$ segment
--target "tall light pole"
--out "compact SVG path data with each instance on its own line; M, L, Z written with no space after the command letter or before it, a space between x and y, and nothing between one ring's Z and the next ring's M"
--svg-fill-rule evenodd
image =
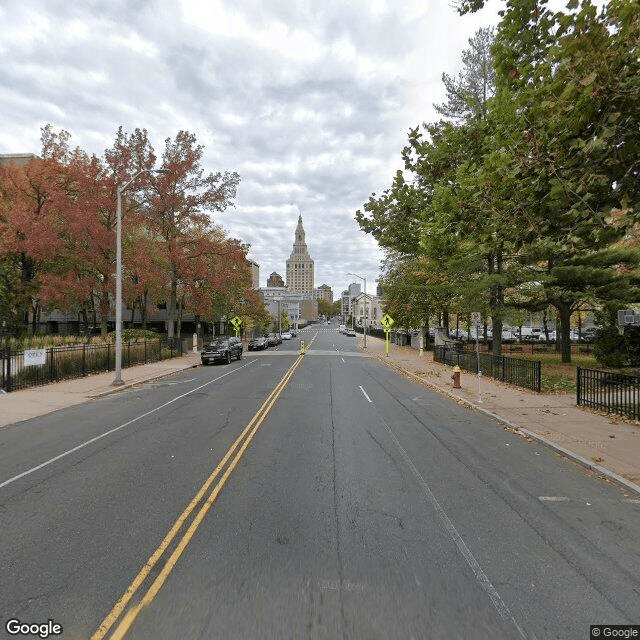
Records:
M166 174L170 171L166 169L142 169L135 174L128 181L122 184L118 184L116 190L117 194L116 245L116 326L115 353L115 365L116 375L112 385L119 386L124 384L121 371L122 367L122 242L121 221L122 215L121 204L122 194L131 184L137 177L143 173L157 173Z
M364 281L364 332L363 330L364 341L363 348L365 349L367 348L366 344L367 328L367 305L366 282L366 278L353 273L348 273L345 275L351 275L356 277Z

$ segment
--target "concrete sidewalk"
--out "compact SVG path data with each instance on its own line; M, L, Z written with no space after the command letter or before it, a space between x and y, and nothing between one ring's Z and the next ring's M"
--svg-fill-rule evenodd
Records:
M525 437L541 442L596 472L609 478L640 494L640 425L610 414L598 413L577 406L575 395L559 394L540 394L481 376L479 392L478 376L465 372L461 372L461 389L453 389L452 367L434 362L432 352L424 352L421 356L418 350L407 346L389 345L389 356L385 355L385 341L367 335L367 352L411 378L449 397L494 417L507 426L517 430ZM358 347L363 348L363 337L358 335Z
M114 387L112 384L115 377L115 372L94 374L81 378L76 378L56 383L0 394L0 428L12 426L19 422L64 408L85 402L90 399L117 392L144 382L165 377L177 372L200 365L200 358L198 353L191 352L182 356L153 363L121 369L125 385Z

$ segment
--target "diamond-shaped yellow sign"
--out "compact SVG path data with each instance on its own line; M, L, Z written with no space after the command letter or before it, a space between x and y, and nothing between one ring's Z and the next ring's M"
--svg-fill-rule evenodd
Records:
M387 314L386 314L381 318L380 322L383 327L387 330L394 324L394 320Z
M242 319L237 316L230 320L231 324L236 328L238 328L242 323Z

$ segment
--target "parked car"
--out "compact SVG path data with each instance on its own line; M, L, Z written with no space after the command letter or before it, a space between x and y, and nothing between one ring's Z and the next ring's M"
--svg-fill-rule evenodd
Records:
M214 340L208 345L203 348L201 354L201 361L204 366L219 361L230 363L233 358L240 360L242 358L243 348L242 341L238 338L220 338Z
M248 345L248 351L257 350L263 350L267 349L269 345L266 336L261 336L251 340Z
M583 329L581 334L581 338L580 338L582 342L593 342L597 337L597 328L593 327L590 327Z
M277 346L277 345L282 343L282 340L278 333L269 333L267 336L267 341L268 339L269 346Z
M292 335L290 332L286 331L281 334L282 341L283 340L291 340L293 336Z
M353 337L357 336L356 335L356 333L354 329L347 328L344 332L346 336Z

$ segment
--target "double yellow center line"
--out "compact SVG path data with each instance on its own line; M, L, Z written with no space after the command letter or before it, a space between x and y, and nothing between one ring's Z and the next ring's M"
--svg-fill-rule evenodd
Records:
M109 639L118 640L124 637L142 609L151 603L166 580L226 483L259 428L304 357L300 355L295 361L233 444L193 499L176 521L161 543L92 636L90 640L102 640L115 624L149 575L176 537L187 520L201 502L207 492L222 473L217 483L205 501L146 593L138 603L127 611Z

